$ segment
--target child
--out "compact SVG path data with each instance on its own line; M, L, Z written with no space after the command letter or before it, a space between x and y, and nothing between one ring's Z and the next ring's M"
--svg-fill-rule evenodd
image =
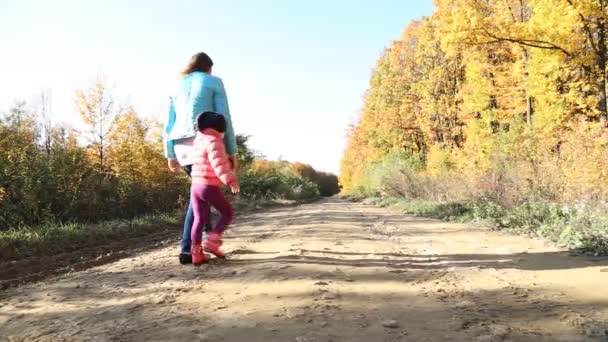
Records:
M220 250L223 232L233 219L234 211L231 205L225 198L221 189L222 184L229 186L234 195L240 191L237 178L231 167L223 140L223 135L226 130L226 122L223 115L212 112L204 112L197 118L198 132L194 141L194 161L191 174L192 178L191 199L194 215L194 220L191 235L192 245L191 249L192 257L192 263L197 266L209 260L203 251L207 251L217 257L224 258L224 253ZM202 235L204 227L208 220L209 206L215 207L221 216L215 227L207 233L207 238L203 247L202 242Z

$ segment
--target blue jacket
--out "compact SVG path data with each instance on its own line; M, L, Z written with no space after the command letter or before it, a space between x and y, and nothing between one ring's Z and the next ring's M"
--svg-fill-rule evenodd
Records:
M175 159L176 155L174 149L175 141L196 136L196 123L198 115L207 111L213 111L224 115L226 119L227 129L225 133L224 140L228 154L233 155L237 153L236 139L231 120L226 93L224 87L222 80L218 77L202 72L194 72L184 76L181 81L180 87L176 96L170 98L170 106L168 114L168 119L165 128L165 156L169 159Z

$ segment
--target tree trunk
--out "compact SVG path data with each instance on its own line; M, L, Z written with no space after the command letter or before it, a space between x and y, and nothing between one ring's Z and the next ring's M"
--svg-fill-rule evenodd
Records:
M532 127L532 118L534 109L533 106L533 98L528 94L528 89L525 89L526 103L526 120L528 127ZM524 76L526 87L527 88L527 83L529 76L529 70L528 72L529 64L529 55L527 49L523 47L522 51L524 62Z
M526 119L528 127L532 127L532 117L534 109L533 108L533 98L528 95L526 97L527 106L526 115Z
M599 96L599 107L600 121L605 128L608 123L608 112L607 95L606 72L607 57L606 36L606 24L604 18L599 18L598 21L598 57L597 55L599 72L598 84Z

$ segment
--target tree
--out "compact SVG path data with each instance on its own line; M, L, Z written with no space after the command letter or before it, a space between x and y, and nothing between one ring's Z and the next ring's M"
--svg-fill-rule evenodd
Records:
M112 128L113 120L117 111L115 102L103 77L99 76L89 88L82 90L77 90L75 94L75 102L76 108L81 118L88 127L86 136L90 143L89 147L92 151L92 156L100 172L106 172L105 155L105 151L107 147L106 139Z
M148 129L143 121L138 117L133 108L129 108L126 112L122 113L117 116L112 124L112 130L106 135L106 161L108 166L114 173L117 177L123 177L127 180L133 183L143 178L149 168L148 159L153 153L150 149L146 140Z
M38 181L37 177L40 164L40 154L37 147L37 140L38 134L35 116L28 110L25 102L16 102L9 110L0 121L0 192L2 196L0 203L0 231L28 222L28 217L36 218L40 213L41 206L35 193Z
M301 177L309 180L316 183L317 182L319 177L318 176L317 171L310 165L298 162L295 162L290 165L296 174L297 174Z
M506 36L515 35L524 30L531 16L531 9L525 0L506 0L495 2L478 0L458 1L441 1L438 7L438 15L442 23L441 27L443 47L448 54L457 54L462 56L466 71L466 79L462 91L466 114L469 118L474 117L487 110L499 110L497 120L509 121L524 113L528 127L532 125L533 99L528 90L529 60L529 47L512 43L502 39L489 38L489 36Z
M337 175L329 174L330 173L318 172L318 180L317 182L321 196L330 197L339 193L340 193L340 189L341 191Z
M249 146L249 142L250 136L238 134L236 136L239 164L243 167L247 167L251 165L255 158L255 153Z
M394 42L380 55L364 98L363 110L359 119L349 130L347 146L341 164L340 180L346 192L376 193L387 181L408 193L429 196L444 189L470 187L469 191L513 204L518 199L540 196L548 200L598 197L608 193L606 182L605 146L608 142L606 85L606 20L608 0L437 0L434 15L409 23L400 40ZM465 182L450 184L450 179L460 179L466 174ZM436 198L451 197L451 193L436 193ZM552 174L551 180L542 174Z
M579 109L591 108L586 114L591 118L600 118L605 127L608 116L608 107L606 93L606 66L608 59L606 44L608 37L606 25L606 17L608 9L608 0L507 0L500 2L480 0L441 0L438 5L456 16L457 20L451 22L457 24L450 29L460 38L471 44L491 45L501 43L511 43L523 48L524 63L527 65L530 50L542 50L557 54L560 58L554 72L559 72L561 79L567 78L570 84L580 83L582 87L595 90L582 96L572 101ZM528 101L528 120L531 120L532 102Z

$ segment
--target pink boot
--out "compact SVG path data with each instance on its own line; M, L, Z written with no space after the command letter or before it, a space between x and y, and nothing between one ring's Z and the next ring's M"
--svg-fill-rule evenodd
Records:
M219 258L225 258L225 255L223 251L221 251L220 247L222 244L222 234L220 233L211 232L207 234L207 239L204 246L204 250L214 255Z
M199 244L195 245L192 245L191 250L192 260L192 264L196 266L200 266L201 264L206 263L209 259L209 258L203 251L203 247Z

